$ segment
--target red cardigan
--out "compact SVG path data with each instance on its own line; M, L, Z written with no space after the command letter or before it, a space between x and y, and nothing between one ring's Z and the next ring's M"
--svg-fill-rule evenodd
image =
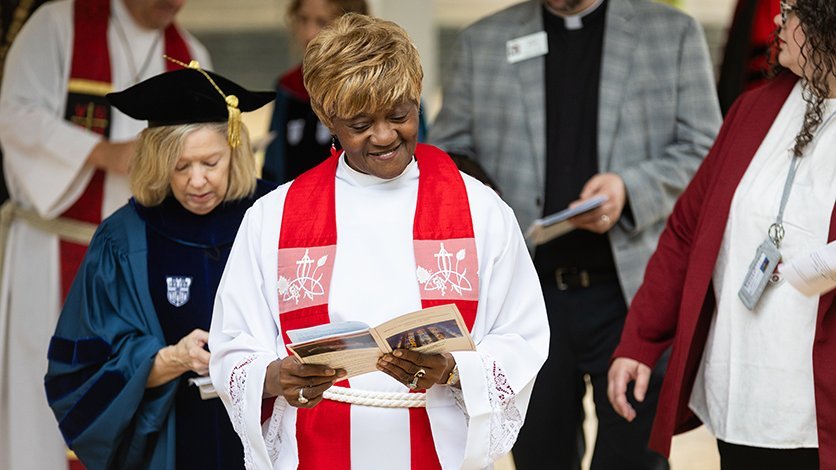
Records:
M743 95L731 109L711 150L690 184L678 201L647 267L643 283L631 305L620 343L613 356L631 358L652 366L668 346L673 346L649 443L651 448L665 455L669 454L672 435L697 427L701 423L690 410L688 404L716 304L711 281L734 193L749 164L797 80L794 75L787 73L768 84ZM835 290L820 297L813 350L813 368L821 468L836 468L836 315ZM836 239L836 205L830 219L829 241Z

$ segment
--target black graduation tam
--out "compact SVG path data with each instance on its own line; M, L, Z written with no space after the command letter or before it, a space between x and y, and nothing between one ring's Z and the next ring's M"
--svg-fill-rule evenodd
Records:
M134 119L148 121L149 127L195 123L216 122L229 122L229 143L234 149L239 142L240 113L255 110L275 99L275 92L252 92L217 74L200 68L196 61L192 61L186 68L157 75L119 92L110 93L105 96L110 104Z

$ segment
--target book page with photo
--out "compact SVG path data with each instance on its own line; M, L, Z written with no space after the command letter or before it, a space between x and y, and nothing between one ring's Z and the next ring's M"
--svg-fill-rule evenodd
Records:
M438 353L452 351L475 350L475 345L455 304L447 304L404 314L371 329L361 322L345 322L333 323L287 332L293 342L287 346L297 359L306 364L324 364L336 369L346 369L347 378L377 370L376 364L379 357L396 349L410 349L425 353Z

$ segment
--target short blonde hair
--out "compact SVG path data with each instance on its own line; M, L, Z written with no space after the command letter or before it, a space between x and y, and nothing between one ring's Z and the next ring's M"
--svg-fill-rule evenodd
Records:
M351 118L364 112L387 110L405 102L419 103L422 87L423 73L418 52L405 30L393 22L357 14L349 13L337 19L319 33L308 45L303 62L304 84L310 95L312 108L326 127L333 129L333 118Z
M227 123L198 123L192 124L152 127L142 131L138 140L130 171L130 188L135 199L144 206L151 207L160 204L171 192L170 184L176 164L182 154L185 141L190 134L201 128L209 128L221 134L226 142L227 130ZM224 200L234 200L252 195L255 191L257 175L256 164L251 147L248 131L245 125L241 123L240 131L241 142L231 153L228 189Z

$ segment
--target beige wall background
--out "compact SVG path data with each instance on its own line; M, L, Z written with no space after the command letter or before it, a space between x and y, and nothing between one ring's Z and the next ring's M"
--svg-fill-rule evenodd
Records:
M181 21L189 27L218 29L223 28L230 29L268 27L275 27L282 24L287 0L191 0L186 6L180 16ZM396 15L401 12L426 11L431 22L449 26L463 26L481 17L518 2L520 0L369 0L374 13L388 18L387 14ZM684 10L702 21L723 23L727 21L734 4L733 0L681 0Z
M425 71L424 94L428 115L432 117L440 105L440 74L443 67L442 59L449 51L441 49L450 47L449 41L445 42L440 39L482 17L518 2L520 0L368 0L374 15L395 21L407 30L421 53ZM236 33L260 32L266 40L276 40L278 49L273 51L275 60L259 60L249 65L230 65L231 70L219 70L234 76L255 76L258 68L268 69L276 75L290 64L298 61L298 53L287 40L285 16L288 0L191 0L180 13L180 22L188 29L198 34L213 37L225 35L234 37ZM680 0L683 9L697 18L704 26L714 57L719 53L734 6L734 0ZM244 78L243 82L251 86L266 87L269 83L254 83ZM267 45L254 43L245 53L254 53L253 49L262 48ZM210 48L218 65L218 53Z

